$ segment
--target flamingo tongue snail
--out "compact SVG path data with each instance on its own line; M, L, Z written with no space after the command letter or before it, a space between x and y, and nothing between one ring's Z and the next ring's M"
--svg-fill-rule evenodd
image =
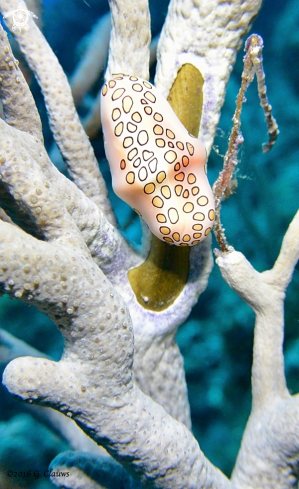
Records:
M111 169L113 189L118 196L127 203L145 220L153 234L164 242L179 246L193 246L203 240L211 230L215 216L213 194L206 175L206 152L202 142L190 134L180 121L167 101L149 82L135 76L119 74L105 84L102 90L101 113L105 144L106 155Z

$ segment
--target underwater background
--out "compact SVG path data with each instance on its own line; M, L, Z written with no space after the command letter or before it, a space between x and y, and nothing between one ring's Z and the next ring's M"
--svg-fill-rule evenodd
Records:
M245 140L240 153L240 162L237 169L238 187L236 193L222 205L222 219L228 241L236 250L241 251L259 272L272 267L279 251L283 236L298 207L299 197L299 4L297 0L265 0L251 31L260 34L264 40L264 66L269 99L280 130L278 141L270 153L262 154L262 143L267 140L267 129L259 102L255 80L249 88L243 108L241 130ZM251 390L250 383L252 355L254 316L252 310L228 287L215 264L207 287L185 324L180 327L177 338L185 363L194 434L206 456L229 476L233 467L251 405ZM20 471L35 470L45 471L53 458L62 451L69 449L67 442L57 433L40 421L32 409L12 397L0 386L0 489L23 487L35 489L47 489L54 486L45 478L13 481L4 476L7 468ZM44 0L42 9L38 15L42 16L43 32L69 78L72 74L88 42L88 34L97 20L108 11L108 0ZM62 353L62 338L55 325L39 311L4 296L0 301L0 327L57 361ZM285 306L285 365L288 387L293 394L299 391L299 266L288 289ZM208 176L211 184L216 180L227 146L242 70L243 49L239 54L228 87L226 99L208 166ZM92 141L102 172L105 177L122 232L137 248L140 244L141 232L138 216L112 193L109 170L104 154L102 136L100 130ZM35 98L43 123L46 147L55 160L55 151L42 96L36 81L27 68L26 75ZM160 32L167 12L168 0L150 0L153 38ZM85 117L103 81L102 74L93 89L78 108L81 118ZM0 359L1 375L8 359L4 341L0 346ZM60 170L66 173L64 165L56 155ZM151 69L152 83L155 71L154 64ZM14 55L20 56L16 46Z

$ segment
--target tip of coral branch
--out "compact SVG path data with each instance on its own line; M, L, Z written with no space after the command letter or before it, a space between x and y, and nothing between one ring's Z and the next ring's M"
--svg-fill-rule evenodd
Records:
M223 258L225 257L234 251L235 251L233 247L231 246L227 246L225 250L220 250L216 248L213 249L214 254L216 257L217 258L221 257Z
M254 48L258 47L259 48L263 48L263 41L262 37L255 33L248 37L248 38L245 43L245 51L248 52L250 48Z

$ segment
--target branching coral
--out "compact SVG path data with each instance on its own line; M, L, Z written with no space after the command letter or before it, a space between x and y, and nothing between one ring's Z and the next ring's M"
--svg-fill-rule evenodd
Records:
M288 393L284 377L282 347L284 294L299 255L299 227L297 214L287 231L280 254L272 270L260 274L253 269L242 254L232 250L219 254L217 261L224 279L256 312L254 358L252 374L253 406L233 475L230 481L206 459L190 430L190 416L182 360L174 338L178 326L184 321L206 285L211 266L209 237L191 250L186 283L176 298L164 310L145 309L136 298L127 275L129 270L141 264L144 258L133 251L117 231L102 179L91 148L77 117L66 80L57 60L34 23L30 20L28 32L17 32L17 39L43 90L54 136L66 160L74 183L64 177L51 163L44 148L40 120L31 94L11 50L3 29L0 38L0 90L5 120L1 120L0 169L0 196L3 209L0 224L1 292L35 306L46 313L57 325L64 337L65 345L63 356L59 362L29 356L13 360L6 368L3 381L10 392L27 402L54 408L76 421L90 437L105 448L144 487L183 488L286 488L295 486L299 459L297 397ZM172 2L159 48L160 58L157 85L167 94L179 68L188 61L200 69L204 81L201 132L209 150L213 139L229 73L242 37L259 9L260 3L235 0L228 5L221 2ZM141 2L112 2L112 33L107 74L124 71L147 79L150 35L147 3ZM74 468L70 487L80 487L84 463L80 470ZM0 0L1 14L16 6L18 1ZM209 27L217 34L207 46L202 35ZM187 33L176 46L172 30ZM167 55L176 52L167 78ZM191 33L196 25L199 34L192 49ZM99 487L85 474L85 487ZM132 23L130 31L126 29L128 14ZM134 482L128 477L127 487ZM218 64L223 54L224 64ZM67 459L56 463L68 464Z

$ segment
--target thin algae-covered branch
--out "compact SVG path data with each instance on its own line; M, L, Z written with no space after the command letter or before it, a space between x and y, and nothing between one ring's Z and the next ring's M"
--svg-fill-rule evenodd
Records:
M57 144L68 165L69 173L80 189L99 206L109 221L114 222L113 213L107 197L107 190L99 169L93 150L80 122L78 115L75 109L71 91L64 73L55 55L49 46L43 35L30 16L28 22L28 30L16 30L14 34L23 53L30 67L35 74L43 92L48 113L51 128ZM0 7L3 16L10 11L19 7L26 8L25 2L17 0L1 0ZM12 29L13 19L9 16L6 20L8 27Z
M241 86L237 97L236 108L233 118L233 127L230 135L228 148L224 157L223 168L213 186L213 191L215 202L215 221L213 229L220 248L222 252L229 251L229 247L225 235L220 219L221 202L232 194L236 188L237 182L233 177L235 169L238 163L238 154L240 145L244 142L240 129L241 125L241 114L246 92L256 73L258 84L258 92L262 107L264 111L269 134L269 139L268 143L263 144L263 152L268 152L275 143L279 133L277 124L272 114L272 108L269 103L266 95L265 76L263 68L262 59L263 39L259 36L253 33L247 40L245 46L246 54L243 59L244 67L242 74Z
M256 35L252 35L246 42L245 50L247 51L252 58L252 62L254 66L256 77L257 77L258 93L260 100L260 104L264 112L266 124L267 124L269 138L268 142L262 145L263 151L265 153L269 152L276 142L279 132L278 126L276 121L272 113L272 107L269 103L267 96L267 89L265 83L265 73L263 67L263 59L262 54L263 42L261 38Z

